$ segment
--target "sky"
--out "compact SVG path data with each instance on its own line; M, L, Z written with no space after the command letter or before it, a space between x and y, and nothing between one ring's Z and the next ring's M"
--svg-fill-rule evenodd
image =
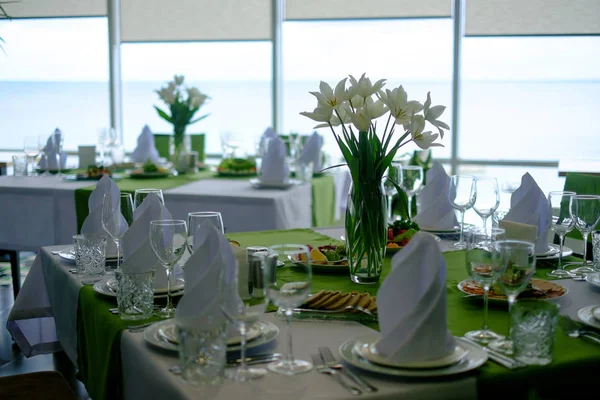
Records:
M374 80L382 77L396 81L450 81L452 72L452 23L449 19L330 22L285 22L283 29L283 68L285 80L327 81L333 85L348 74L359 75L366 71ZM0 53L0 81L108 81L107 18L51 19L0 21L0 35L5 41L5 54ZM504 38L464 38L461 62L464 80L600 80L600 58L596 51L600 46L600 37L508 37ZM271 42L213 42L209 43L135 43L122 45L122 80L127 81L166 81L175 73L185 74L189 80L271 80Z

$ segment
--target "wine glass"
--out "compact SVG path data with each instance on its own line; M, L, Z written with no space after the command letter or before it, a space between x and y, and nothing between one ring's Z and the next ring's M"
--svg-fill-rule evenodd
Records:
M384 188L387 199L388 211L388 222L391 223L393 222L393 196L397 194L397 189L395 185L399 185L398 180L398 175L399 167L402 165L393 161L388 168L384 177Z
M500 196L498 183L496 177L477 177L475 183L476 200L473 205L474 210L482 219L483 230L487 233L487 220L496 210L500 203Z
M484 315L481 329L467 332L464 337L483 345L493 341L504 337L492 331L488 327L488 295L491 286L504 271L505 265L499 262L497 252L495 251L496 239L504 234L504 230L499 228L494 228L488 242L487 233L482 228L472 227L465 232L466 252L466 266L469 276L475 281L481 285L484 291L483 297L484 303Z
M43 148L43 142L39 136L25 136L24 141L24 152L27 157L27 170L29 169L29 165L31 165L31 175L33 175L35 168L34 163L35 159L40 153Z
M154 253L167 272L167 303L165 307L159 311L160 315L171 318L174 314L174 310L171 294L171 274L175 265L183 255L185 251L187 240L187 228L186 221L182 220L156 220L150 222L150 244Z
M476 179L474 176L466 175L452 175L450 189L448 192L448 197L452 207L460 211L461 215L460 232L459 242L453 244L453 248L462 249L467 248L464 239L464 215L466 210L472 207L476 200L477 195L476 188Z
M562 264L562 258L564 241L565 235L574 229L575 222L570 213L570 204L576 193L568 191L551 191L548 195L548 200L549 214L552 216L550 229L559 236L559 245L558 268L548 273L549 276L560 278L566 278L575 276L570 272L565 270Z
M196 232L200 232L205 223L212 224L218 230L222 233L224 233L224 229L221 212L211 211L204 211L202 212L194 212L188 213L188 248L190 253L193 253L193 248L194 236Z
M398 183L401 188L406 194L408 198L408 215L409 219L412 219L412 200L416 192L420 191L423 181L423 168L419 166L407 165L409 166L399 165L399 176Z
M106 193L103 198L102 211L102 225L104 230L111 238L114 242L116 247L117 267L118 269L120 267L121 257L121 240L127 228L133 220L133 205L130 193L121 193L117 199L113 201L111 193Z
M163 193L161 189L149 188L142 188L144 189L139 189L135 190L134 195L134 207L137 208L141 205L145 198L151 193L155 193L159 198L162 204L164 205L164 200Z
M497 281L497 285L502 289L507 298L509 315L512 307L515 303L518 295L526 288L535 272L536 267L535 244L529 242L514 240L502 240L495 243L495 251L497 254L497 262L503 265L504 272L500 276ZM509 337L489 342L488 347L508 355L512 355L513 349L513 342Z
M230 295L231 292L242 288L238 285L239 267L239 263L236 263L235 276L233 280L229 279L222 279L220 295L222 300L221 309L226 318L235 324L239 330L241 338L240 353L241 362L239 367L232 370L228 370L227 377L238 382L245 382L266 376L267 371L263 368L249 368L246 361L246 353L248 328L257 322L264 313L268 304L268 299L264 282L267 282L268 277L266 267L266 260L267 252L257 252L248 256L248 264L252 272L250 276L258 278L252 285L252 294L251 298L244 300L241 298L243 290L239 292L239 296Z
M284 282L267 282L267 294L270 300L283 311L287 321L287 353L284 359L267 364L270 371L286 375L294 375L307 372L312 369L312 364L307 361L294 359L292 347L292 340L291 325L293 313L293 309L303 304L310 294L311 286L312 273L309 261L294 267L294 273ZM303 259L310 260L310 253L307 246L294 244L283 244L273 246L269 248L269 254L275 253L284 258L293 257L297 259ZM272 264L268 262L267 269L276 268L276 262ZM270 277L272 275L267 271Z
M570 209L571 215L575 222L575 227L581 232L583 239L583 259L581 266L570 271L570 272L578 275L596 272L592 264L587 261L587 244L589 233L595 229L600 220L600 196L592 195L576 195L571 198Z

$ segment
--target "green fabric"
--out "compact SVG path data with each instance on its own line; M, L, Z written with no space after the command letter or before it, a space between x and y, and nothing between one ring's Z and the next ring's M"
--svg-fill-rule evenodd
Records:
M479 398L497 398L501 394L504 398L508 392L511 398L525 398L531 394L542 396L555 392L566 382L595 382L596 367L600 364L600 346L585 340L569 338L559 329L556 336L556 343L552 364L542 367L530 366L523 369L509 370L490 361L473 373L477 379ZM112 315L107 309L116 306L114 299L108 299L94 292L92 287L84 286L80 292L78 319L78 349L80 376L93 400L120 398L122 382L119 336L125 327L134 323L120 320L118 316ZM482 320L482 300L477 298L466 298L456 287L461 280L469 278L465 267L465 251L444 252L447 270L447 314L448 328L454 335L461 336L467 331L480 328ZM329 237L316 233L308 228L283 231L271 231L228 234L229 238L237 241L244 247L256 245L268 246L285 243L310 244L316 246L335 242ZM380 285L361 285L351 282L346 274L334 275L325 275L314 273L312 287L313 293L323 289L366 292L376 295ZM506 303L489 302L489 328L503 334L508 333L508 317ZM295 273L293 267L283 267L278 270L278 282L293 281ZM390 258L386 257L381 282L390 271ZM545 278L545 274L552 266L545 266L536 271L536 276ZM551 379L562 374L565 379ZM377 324L367 324L377 330Z
M569 172L566 176L564 188L563 191L572 191L578 194L596 195L600 195L600 176L596 176L587 174ZM581 234L578 229L574 229L565 236L567 237L581 240L583 239Z
M191 150L194 151L198 152L198 161L203 162L205 161L205 134L201 133L203 134L191 134L189 135L191 140Z
M335 198L336 200L334 181L334 177L330 175L321 175L323 176L313 178L312 183L313 220L312 222L314 227L323 227L335 225Z
M172 135L168 134L154 134L155 146L159 154L159 156L168 159L170 158L170 139Z

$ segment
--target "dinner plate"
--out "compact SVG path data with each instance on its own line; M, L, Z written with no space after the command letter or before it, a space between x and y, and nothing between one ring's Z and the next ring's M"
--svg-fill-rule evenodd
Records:
M317 273L337 274L338 273L349 273L348 259L344 258L344 259L334 262L330 262L326 264L314 263L310 264L312 272ZM292 256L288 256L289 260L295 265L304 265L306 264Z
M565 296L568 292L567 288L554 282L533 278L531 282L533 286L542 290L552 293L553 297L547 295L543 297L525 297L540 300L554 300ZM477 289L482 290L480 285L472 279L467 279L458 283L457 287L462 292L468 295L478 298L483 298L483 296ZM490 293L488 297L490 301L495 301L506 302L507 300L506 295L497 295ZM518 299L523 297L518 296Z
M592 314L596 322L600 322L600 305L592 308Z
M184 280L180 278L176 279L176 284L171 285L171 289L172 293L180 291L184 289ZM111 276L106 279L107 282L106 285L112 292L116 292L117 284L116 277ZM154 287L154 294L166 294L168 290L166 287L158 288Z
M597 287L600 287L600 273L590 273L585 276L585 280L591 284Z
M218 176L229 177L249 177L256 176L258 172L254 171L245 171L223 170L216 170L216 172Z
M164 326L169 324L174 325L175 323L171 318L151 325L143 331L143 336L146 342L151 345L162 349L177 352L179 347L160 336L159 331ZM260 321L256 323L260 328L260 335L252 341L248 342L246 348L249 350L269 343L277 337L279 333L279 328L272 323L265 321ZM241 347L240 345L227 346L227 351L230 352L239 351Z
M65 249L58 253L57 255L58 255L62 258L71 261L75 261L75 255L73 247L68 249ZM114 255L109 255L105 258L107 262L115 261L116 263L117 257L118 256Z
M357 349L375 342L379 339L379 334L373 334L345 341L339 348L340 354L343 361L357 368L370 372L386 375L406 377L436 377L452 375L463 373L477 368L484 364L488 358L487 353L478 345L468 342L460 337L456 337L457 345L464 349L466 353L459 361L448 366L437 368L405 368L391 367L371 362L360 354Z
M386 246L386 255L392 255L403 249L406 246L402 246L397 248L391 248ZM441 242L441 238L438 236L429 232L424 232L432 235L430 236L433 236L436 241L436 242L440 243ZM390 243L389 241L388 244Z
M166 324L158 329L158 334L160 337L173 344L178 345L179 343L176 326L175 324ZM253 340L257 338L261 333L260 326L256 325L252 325L248 330L246 339L248 343ZM236 334L236 335L227 338L227 346L233 346L241 344L241 336Z
M293 186L298 185L302 183L301 181L295 179L291 179L286 182L264 182L257 178L252 178L254 179L250 179L250 182L253 187L259 189L287 189Z
M600 320L597 320L594 316L594 310L599 306L595 305L591 305L593 306L588 306L578 310L577 315L580 321L586 325L600 330Z
M433 227L421 226L419 226L420 230L423 231L435 234L449 234L460 233L460 226L456 226L452 229L437 229Z
M102 279L94 283L93 287L94 291L102 295L115 298L117 298L116 289L110 288L106 279ZM182 296L184 294L184 290L180 290L178 291L172 291L171 296L174 297ZM157 299L166 298L168 294L157 293L155 292L154 298Z
M133 172L129 175L130 178L137 179L147 179L164 178L169 176L171 174L168 172L162 172L156 171L158 172L141 172L137 173Z
M551 244L549 244L549 250L546 252L542 254L536 254L536 258L539 260L551 260L558 259L559 257L559 249L560 249L559 245ZM565 257L569 256L573 254L573 250L567 246L563 246L563 255L561 256ZM554 249L555 250L550 250L550 248Z
M371 342L369 343L364 343L359 346L355 346L354 351L356 352L362 357L373 363L380 365L394 368L413 369L427 369L447 367L457 363L467 355L468 351L458 342L451 353L444 357L436 360L397 363L387 359L377 353L376 342Z

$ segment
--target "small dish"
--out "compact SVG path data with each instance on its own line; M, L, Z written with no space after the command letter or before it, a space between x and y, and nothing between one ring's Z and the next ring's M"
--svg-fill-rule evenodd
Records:
M301 181L295 179L291 179L286 182L263 182L258 178L254 178L249 180L253 187L257 189L287 189L293 186L298 185L302 183Z
M596 329L600 329L600 320L596 319L594 315L594 310L597 310L600 306L592 305L593 306L588 306L578 310L577 315L580 321L584 324L591 327Z

